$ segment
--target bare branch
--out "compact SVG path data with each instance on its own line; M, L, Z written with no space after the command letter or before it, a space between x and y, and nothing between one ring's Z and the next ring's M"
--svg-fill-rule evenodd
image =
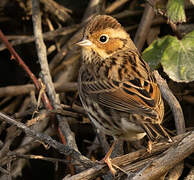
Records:
M172 168L187 157L188 156L194 152L194 131L191 132L184 138L177 144L174 146L173 146L166 152L162 156L158 158L150 164L144 169L137 174L131 179L134 180L151 180L156 179Z
M146 149L142 149L122 156L118 157L112 159L112 163L118 166L130 175L131 175L129 179L137 180L150 180L158 177L173 167L179 162L180 162L188 156L194 151L194 131L177 136L173 138L173 143L159 143L153 145L152 154L148 153ZM98 165L84 171L69 178L68 180L82 180L82 179L86 180L93 179L107 172L108 170L107 165L101 164L103 165ZM124 175L122 171L118 176ZM163 152L163 154L160 153Z
M68 27L64 27L57 29L53 31L45 32L43 35L44 40L53 40L55 37L60 36L65 36L76 31L79 27L79 25L75 25ZM9 43L13 46L19 45L32 42L35 41L35 37L33 36L7 36L8 41L9 40L13 40ZM6 50L6 46L3 44L1 44L0 47L0 51L4 50L5 48Z
M28 94L32 91L35 91L35 88L33 84L27 84L25 85L19 85L13 86L1 87L0 90L0 97L13 96L23 95ZM77 89L77 83L73 82L68 82L64 84L56 83L54 85L55 88L58 93L72 91L76 91Z
M65 7L52 0L40 0L40 2L44 4L44 8L47 9L45 10L56 16L59 20L63 22L68 21L66 20L70 18L70 17L68 13L71 13L71 10L66 8L63 8Z
M143 15L141 19L141 21L138 27L138 29L135 36L134 41L135 45L140 52L144 44L148 33L152 23L152 21L154 17L155 13L154 14L154 10L147 2L146 4Z
M110 14L111 13L118 8L127 2L129 0L116 0L118 1L114 1L111 5L106 8L105 13Z
M182 109L178 101L174 95L173 95L166 82L159 74L157 71L154 71L154 74L158 84L161 91L162 95L164 98L168 103L173 113L176 127L177 131L177 134L180 134L185 132L185 123L183 114Z
M77 151L68 147L69 146L65 146L62 144L53 139L49 136L45 135L46 134L36 132L32 130L26 126L22 123L21 123L10 117L0 112L0 119L5 121L10 124L12 124L16 126L26 133L28 135L32 137L36 140L42 141L43 142L54 148L61 153L65 155L71 155L72 159L79 162L86 167L90 167L94 165L91 161L84 156L82 155Z
M41 68L42 77L47 89L47 92L54 108L55 109L61 109L59 97L56 94L55 90L50 73L48 64L46 51L46 47L43 41L41 23L41 18L39 4L39 0L33 0L32 3L32 15L34 32L36 45L38 55ZM71 131L67 121L65 118L59 115L57 115L57 116L59 123L59 129L60 133L62 130L64 133L65 138L67 144L65 145L76 150L77 152L78 150L77 145L75 141L75 139L72 132ZM62 122L63 122L63 127L65 127L64 129L60 129L62 128L60 127ZM63 139L64 137L60 137Z

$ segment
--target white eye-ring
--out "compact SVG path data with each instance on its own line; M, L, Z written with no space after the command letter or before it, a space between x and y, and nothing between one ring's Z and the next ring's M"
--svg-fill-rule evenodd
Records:
M103 43L103 44L108 42L109 38L109 36L105 34L102 34L99 39L100 42Z

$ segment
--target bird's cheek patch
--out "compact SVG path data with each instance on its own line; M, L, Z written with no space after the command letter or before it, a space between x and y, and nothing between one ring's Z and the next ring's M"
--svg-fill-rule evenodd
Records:
M110 39L108 43L105 44L103 48L104 48L105 52L108 54L113 54L111 53L118 51L116 50L120 50L123 46L123 42L119 40L113 39L115 40L111 39Z

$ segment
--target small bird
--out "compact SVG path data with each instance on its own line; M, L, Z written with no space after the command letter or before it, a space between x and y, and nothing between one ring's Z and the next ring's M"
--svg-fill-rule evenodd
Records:
M129 35L115 18L107 15L97 15L89 21L84 30L83 39L76 44L82 47L82 57L83 61L80 70L78 80L78 89L80 98L84 108L93 124L101 131L106 134L114 137L115 141L104 159L113 174L115 173L115 169L113 168L109 157L111 154L116 141L119 139L133 141L143 138L146 134L151 142L155 141L160 137L164 137L171 141L170 137L161 125L164 114L164 106L160 91L153 75L147 63L142 58L135 45Z

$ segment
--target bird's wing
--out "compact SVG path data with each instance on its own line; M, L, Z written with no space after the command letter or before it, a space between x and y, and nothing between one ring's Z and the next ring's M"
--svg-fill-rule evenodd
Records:
M157 97L160 96L160 93L156 83L134 78L134 79L122 82L117 81L113 80L105 80L85 82L82 82L82 89L83 93L87 95L90 100L103 105L104 106L117 110L130 113L134 113L138 114L145 115L151 118L157 119L157 115L156 108L158 101L161 97ZM141 80L141 83L137 83L140 82Z

